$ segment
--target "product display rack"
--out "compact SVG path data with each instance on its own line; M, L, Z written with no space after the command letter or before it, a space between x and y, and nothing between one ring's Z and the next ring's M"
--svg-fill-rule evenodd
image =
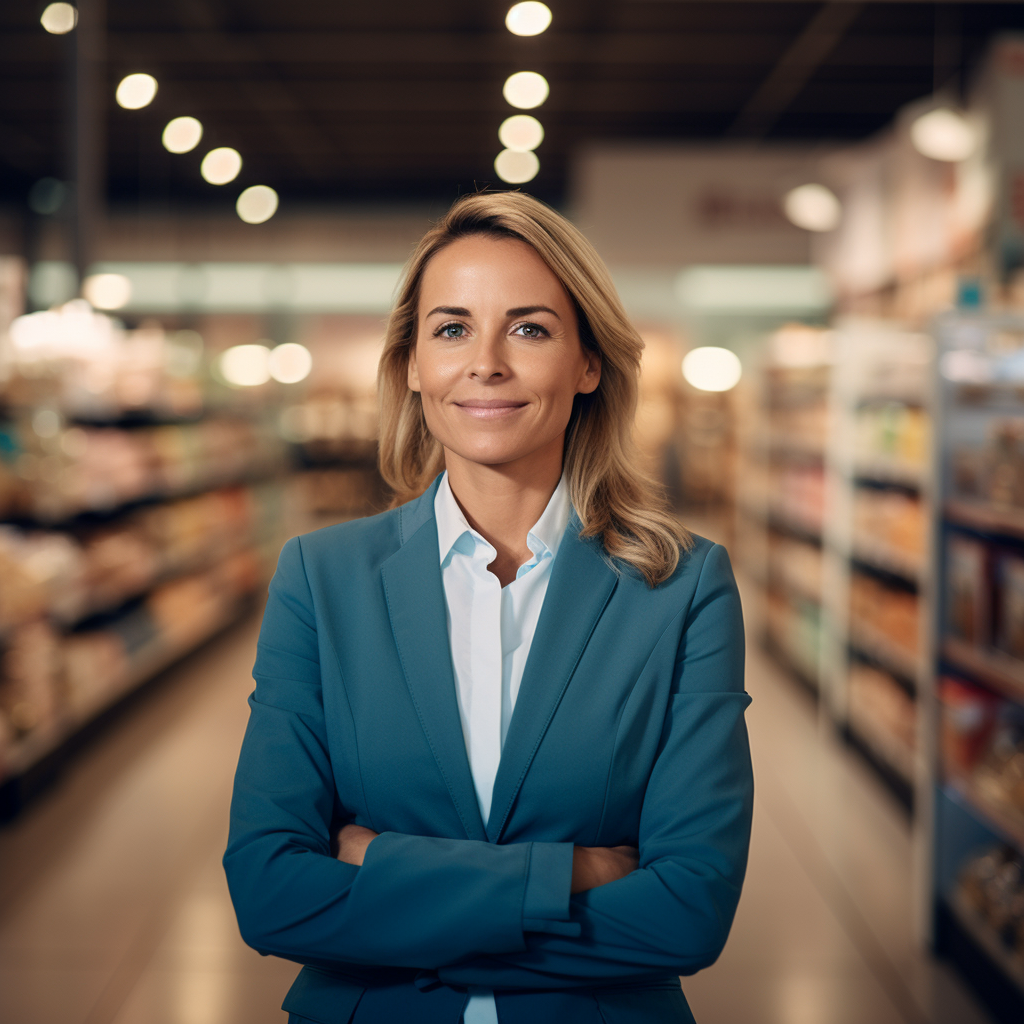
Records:
M901 804L912 812L924 780L919 699L929 671L925 610L930 599L927 541L932 495L930 461L932 343L928 337L879 320L841 320L832 332L825 528L825 627L823 635L822 674L825 712L847 741L864 756Z
M57 771L80 735L141 686L236 620L267 581L279 546L288 448L279 435L274 400L259 411L246 394L219 390L200 360L192 360L185 375L175 371L175 334L152 326L130 332L91 313L72 310L64 352L10 358L0 377L0 638L0 816L10 816ZM74 340L98 329L105 344L97 356L79 355ZM184 338L194 353L197 335L189 330ZM139 347L150 357L140 371Z
M919 753L917 696L928 668L922 610L928 598L927 526L932 499L929 440L931 343L928 338L882 322L850 320L827 332L807 327L785 328L769 339L757 411L743 431L745 463L739 481L740 559L759 590L752 617L755 629L776 659L818 698L821 715L865 757L904 807L912 808L924 773Z
M1017 471L1024 452L1017 445L1018 432L1024 437L1024 376L1019 367L1024 345L1024 317L967 311L940 316L934 328L939 354L935 388L940 412L936 451L941 493L933 558L939 599L934 604L933 696L931 711L932 868L930 886L935 948L954 961L1001 1021L1024 1020L1024 772L1024 645L1019 641L1024 619L1017 583L1024 568L1024 469Z
M828 367L820 363L792 366L777 362L770 351L762 369L754 416L740 424L741 471L737 481L737 537L740 561L760 592L752 614L754 628L771 654L816 697L820 687L822 608L822 531Z

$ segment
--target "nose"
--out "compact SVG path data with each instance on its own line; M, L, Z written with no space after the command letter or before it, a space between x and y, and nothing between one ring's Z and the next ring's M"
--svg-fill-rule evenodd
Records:
M507 376L509 371L504 352L504 340L501 335L489 334L481 332L471 350L468 368L469 376L478 381L489 381L501 379Z

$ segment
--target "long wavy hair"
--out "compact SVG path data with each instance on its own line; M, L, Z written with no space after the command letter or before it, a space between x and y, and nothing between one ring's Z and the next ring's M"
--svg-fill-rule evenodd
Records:
M669 511L660 486L642 470L633 436L643 341L628 320L606 266L586 238L568 220L538 200L520 192L474 193L459 199L442 219L424 235L408 262L393 312L389 318L377 377L380 406L380 469L393 492L393 507L420 495L444 466L443 448L427 429L419 393L408 389L407 368L416 337L419 290L424 269L434 255L457 239L475 234L517 239L531 246L564 286L576 306L581 344L601 354L601 380L594 393L576 395L566 433L564 467L572 505L582 525L580 537L599 537L609 557L635 569L652 588L675 573L682 551L693 545L690 534Z

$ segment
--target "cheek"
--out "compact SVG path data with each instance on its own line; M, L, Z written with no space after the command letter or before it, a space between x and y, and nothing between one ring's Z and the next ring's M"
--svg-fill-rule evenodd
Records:
M443 393L458 374L459 369L454 358L450 355L446 357L435 353L423 351L417 361L421 393L425 398L435 397Z
M581 373L581 368L577 363L557 362L536 367L534 378L536 390L547 399L549 406L560 411L570 410L576 393L576 386Z

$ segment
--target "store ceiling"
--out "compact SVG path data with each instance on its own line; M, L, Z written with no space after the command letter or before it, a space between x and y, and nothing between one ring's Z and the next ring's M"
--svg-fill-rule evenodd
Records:
M233 145L245 158L239 186L260 182L276 187L284 201L446 199L486 182L493 183L498 124L512 112L502 97L502 82L514 70L538 70L550 80L552 94L535 113L545 125L540 174L529 190L557 203L565 194L570 159L582 145L600 140L657 139L672 141L858 139L882 128L902 105L945 85L968 81L993 32L1024 28L1024 5L1019 3L817 2L638 0L547 0L555 15L551 29L539 37L516 38L503 27L509 0L394 0L384 3L246 0L106 0L105 81L102 88L108 192L112 203L163 205L223 202L223 192L199 179L200 156L213 145ZM38 21L44 1L0 6L0 202L23 205L31 183L44 176L63 177L68 37L46 35ZM207 128L202 145L190 155L170 156L159 144L164 123L181 113L198 117ZM142 111L122 111L113 101L117 80L134 70L153 73L161 85L155 102Z

